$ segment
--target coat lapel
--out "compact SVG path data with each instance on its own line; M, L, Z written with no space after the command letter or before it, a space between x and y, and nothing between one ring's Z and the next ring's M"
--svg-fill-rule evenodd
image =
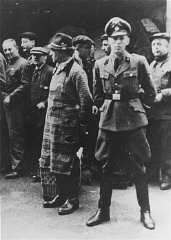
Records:
M130 66L130 61L131 55L127 52L125 52L125 55L120 65L115 74L115 78L116 77L122 73L123 72L127 70Z

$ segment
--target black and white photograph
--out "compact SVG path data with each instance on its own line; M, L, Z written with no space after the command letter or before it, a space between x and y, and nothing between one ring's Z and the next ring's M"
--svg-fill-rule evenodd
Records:
M0 0L0 240L167 240L171 239L171 45L171 0Z

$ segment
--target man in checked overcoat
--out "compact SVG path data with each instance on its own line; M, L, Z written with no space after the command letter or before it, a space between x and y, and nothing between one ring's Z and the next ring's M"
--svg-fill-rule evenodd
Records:
M73 51L72 46L72 38L69 36L62 33L57 33L49 46L52 59L56 65L55 67L50 85L48 101L48 105L45 124L43 141L40 162L40 167L44 167L50 165L50 171L56 175L59 191L58 195L53 200L44 202L43 207L48 208L59 207L58 211L59 215L64 215L70 213L79 208L78 195L78 179L77 175L79 166L77 152L80 147L80 143L79 139L80 133L80 124L85 124L88 120L91 114L92 98L89 90L87 77L85 72L79 64L75 62L72 56Z

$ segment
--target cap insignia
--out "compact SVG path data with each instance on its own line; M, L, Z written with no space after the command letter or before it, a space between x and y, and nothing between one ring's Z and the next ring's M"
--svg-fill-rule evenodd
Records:
M119 26L116 26L115 29L116 33L117 32L120 30Z

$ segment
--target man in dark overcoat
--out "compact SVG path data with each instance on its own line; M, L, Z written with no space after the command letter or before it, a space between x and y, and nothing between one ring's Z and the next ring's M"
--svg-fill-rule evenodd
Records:
M39 173L38 169L39 165L38 161L40 157L43 134L44 125L47 106L47 100L49 91L50 81L51 81L53 68L49 66L46 62L47 60L47 56L48 52L46 48L40 47L35 47L30 50L30 52L34 66L32 70L30 84L30 89L29 100L27 126L27 131L28 133L27 138L29 138L29 142L28 146L31 153L30 166L31 164L33 175L31 180L35 182L40 181Z
M98 107L101 109L101 112L98 137L96 145L96 158L100 161L102 168L102 174L100 186L100 197L98 205L99 208L95 215L90 218L87 222L87 226L94 226L110 220L110 210L112 191L112 175L115 163L118 159L117 156L123 149L123 147L128 150L134 164L135 184L138 202L141 210L141 216L140 218L146 228L150 229L154 229L155 225L150 213L150 209L146 171L147 164L150 160L150 148L145 133L145 128L148 123L144 109L138 96L138 91L141 86L144 90L146 99L148 97L150 102L156 97L155 89L150 77L148 64L144 56L134 54L130 54L125 50L130 41L129 35L131 31L131 27L129 23L120 18L114 17L107 24L105 28L105 32L108 36L108 40L111 47L111 54L101 66L96 65L96 78L94 86L94 98Z

